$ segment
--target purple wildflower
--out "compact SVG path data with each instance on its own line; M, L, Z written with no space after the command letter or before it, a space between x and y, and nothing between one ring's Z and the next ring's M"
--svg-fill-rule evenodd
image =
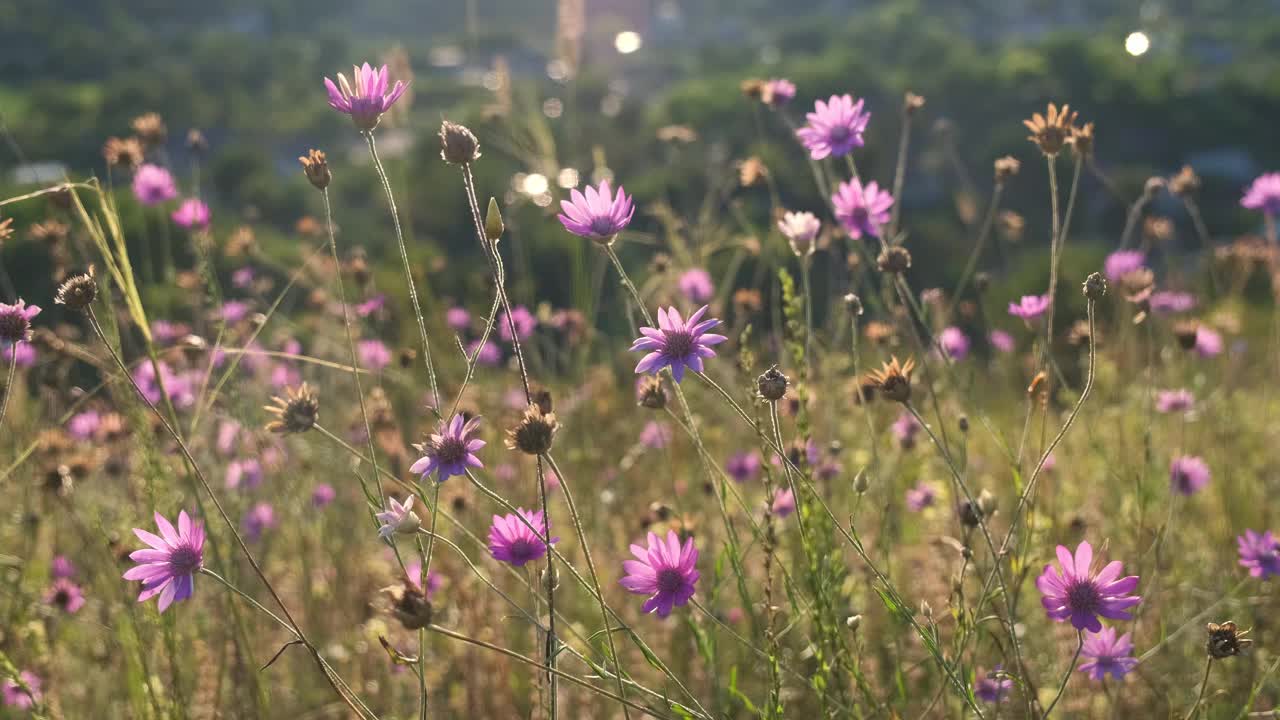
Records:
M471 321L471 314L465 308L459 307L452 307L447 310L445 315L446 323L450 328L456 332L464 332L470 327Z
M640 609L645 613L656 612L658 616L664 618L670 615L673 607L685 605L695 592L695 586L700 576L696 566L699 554L691 537L682 546L676 532L670 529L664 541L651 532L647 535L647 548L632 543L630 550L636 559L623 561L623 567L626 574L620 584L631 593L649 596Z
M42 310L39 306L32 305L28 306L21 297L15 304L0 303L0 343L17 343L29 341L32 321Z
M238 438L242 429L241 425L238 421L228 419L221 422L218 429L216 437L215 446L218 452L223 455L231 455L236 448Z
M1042 604L1050 618L1060 622L1069 619L1075 629L1097 632L1102 628L1099 616L1117 620L1128 620L1133 616L1126 610L1140 603L1141 598L1130 594L1136 587L1140 578L1136 576L1120 577L1123 567L1122 561L1112 561L1095 574L1092 570L1093 550L1089 542L1080 542L1073 556L1066 546L1057 546L1058 569L1049 563L1035 582L1042 595Z
M1264 579L1273 576L1280 575L1280 542L1276 539L1271 531L1265 531L1260 534L1252 530L1246 529L1244 535L1237 537L1239 557L1239 565L1248 568L1251 576Z
M133 192L140 203L147 206L154 206L177 197L178 193L173 177L168 170L160 166L148 163L138 167L134 174L132 185Z
M67 423L67 430L70 435L77 439L84 440L91 439L95 434L101 422L101 415L96 411L90 410L73 415Z
M424 593L429 601L443 585L443 577L434 570L428 570L425 586L422 577L422 564L420 560L414 560L405 566L407 578L410 583Z
M42 699L41 689L42 685L41 679L29 670L22 670L18 677L25 689L13 680L7 679L0 681L0 704L19 709L29 709Z
M1025 321L1036 319L1046 312L1051 303L1049 295L1030 295L1021 297L1017 303L1010 303L1008 309L1010 315L1021 318Z
M45 604L53 606L69 614L73 614L79 611L85 604L85 600L82 589L77 584L66 578L55 579L51 586L47 588L43 596Z
M37 358L37 350L29 343L6 344L0 341L0 363L6 366L11 363L20 368L33 367Z
M668 366L677 383L682 381L686 367L700 373L703 369L703 360L717 356L711 346L727 341L726 336L707 333L721 322L717 319L702 320L708 306L703 306L685 322L676 308L658 308L658 318L659 328L643 327L639 330L643 336L635 340L629 351L650 351L637 365L634 371L639 374L654 372Z
M64 555L58 555L53 558L50 569L51 575L54 579L67 578L71 578L76 574L76 570L72 561Z
M392 354L385 344L375 339L367 339L357 342L357 355L362 366L367 367L375 371L380 371L386 368L392 361Z
M704 304L710 301L714 294L714 283L709 272L701 268L692 268L681 275L678 280L678 287L681 293L691 302L697 304Z
M584 194L575 189L570 192L571 201L561 201L562 214L557 216L563 226L573 234L599 242L608 243L629 224L634 213L634 203L619 185L616 197L612 194L608 179L602 180L598 188L587 186Z
M380 293L356 305L355 310L356 314L360 317L368 317L379 311L386 306L387 299L386 295Z
M1211 328L1201 325L1196 330L1194 351L1201 357L1206 359L1214 357L1222 353L1224 344L1221 334Z
M311 497L312 505L316 508L323 508L332 503L336 496L336 491L330 484L324 483L319 483L313 490Z
M500 337L504 342L511 343L512 339L511 325L515 324L516 337L522 341L528 339L534 332L538 323L537 318L524 306L518 305L512 308L510 317L504 312L499 316L497 329Z
M640 435L640 443L644 446L651 449L661 449L666 447L670 442L672 438L670 427L665 424L654 421L649 421L643 428Z
M1160 291L1152 293L1149 302L1152 311L1164 315L1188 312L1196 306L1196 297L1190 293L1178 291Z
M855 177L849 181L840 183L831 199L835 210L836 217L848 232L851 238L858 239L864 236L880 237L880 228L890 220L890 209L895 201L888 192L881 189L876 181L871 181L864 186L859 178Z
M1241 201L1241 205L1248 209L1260 211L1271 216L1280 215L1280 173L1273 172L1264 174L1254 179L1246 191Z
M162 613L173 603L191 597L194 587L194 576L203 566L203 549L205 534L201 523L192 521L185 511L180 511L177 529L165 518L156 511L154 518L162 535L158 536L140 528L134 528L135 535L151 547L131 552L130 559L139 564L122 575L125 580L141 581L144 585L137 601L142 602L159 594L158 607Z
M443 482L452 476L465 474L468 468L483 468L483 465L475 453L486 446L485 441L471 437L476 431L480 422L479 416L466 421L459 413L447 422L442 421L437 433L431 435L428 442L413 446L423 453L422 457L411 466L410 471L419 475L424 479L433 472L437 473L437 482Z
M1134 646L1129 632L1117 637L1117 630L1108 627L1097 632L1088 634L1084 641L1080 654L1082 658L1089 658L1089 662L1080 663L1078 670L1085 673L1094 680L1103 680L1105 675L1110 674L1114 679L1119 679L1134 669L1139 661L1132 656Z
M195 229L202 230L208 228L210 221L210 212L208 206L200 200L195 198L188 198L182 202L178 208L171 215L172 220L178 225L186 229Z
M956 361L961 361L968 355L970 348L970 341L963 331L954 326L948 326L942 330L938 337L938 344L947 357Z
M1194 456L1181 456L1176 458L1171 462L1170 471L1170 486L1172 490L1183 495L1191 495L1197 492L1207 485L1211 478L1211 474L1208 466L1201 457Z
M250 303L243 301L232 300L226 302L219 308L218 315L223 322L229 324L235 324L248 317L252 309Z
M376 128L381 118L403 94L408 86L398 80L388 93L388 67L384 65L376 71L367 62L359 67L353 67L353 83L341 73L337 74L337 84L328 78L324 81L328 94L330 106L339 111L350 115L355 125L359 130L367 132Z
M412 509L415 497L411 494L405 502L401 503L394 498L388 498L389 505L385 511L377 513L375 517L381 524L378 530L380 537L389 540L394 534L413 534L417 532L421 525L420 519Z
M244 289L249 287L253 282L255 278L255 273L253 267L245 266L233 271L231 278L233 286L239 289Z
M997 675L1001 670L998 665L991 673L979 676L974 685L974 695L984 703L994 704L1007 701L1013 686L1013 681L1009 678Z
M1143 252L1135 250L1119 250L1108 255L1104 262L1104 274L1109 282L1116 283L1128 274L1144 267L1145 256Z
M988 338L992 347L998 351L1004 353L1008 353L1013 352L1016 347L1016 342L1011 334L1002 330L997 329L990 332Z
M781 233L788 241L794 253L798 256L806 256L812 254L815 248L815 240L821 228L821 221L811 212L786 212L777 225Z
M470 358L478 365L488 367L493 367L498 365L502 359L502 353L500 348L496 344L491 341L485 342L482 348L479 340L475 340L468 346L467 351Z
M846 155L864 144L863 134L869 122L870 113L863 110L864 102L861 98L855 102L850 94L840 96L832 95L828 101L816 100L814 111L806 114L807 125L797 130L796 134L815 160Z
M937 498L937 492L935 487L929 484L923 482L910 489L906 493L906 505L909 510L913 512L920 512L934 504Z
M914 415L903 410L891 426L891 430L901 449L908 450L914 447L919 433L923 428Z
M789 103L794 99L797 89L793 82L784 78L774 78L765 82L762 91L761 98L764 103L775 108L781 107Z
M789 488L776 490L770 506L770 511L776 516L780 518L784 518L796 511L796 500L793 491Z
M549 532L542 512L517 508L518 514L494 515L488 538L490 552L495 559L519 567L531 561L544 557L548 551L547 543L541 538ZM550 545L558 542L558 538L549 538Z
M753 451L735 453L729 457L725 465L726 472L734 481L741 483L753 480L759 476L762 464L759 454Z
M1194 396L1190 391L1183 389L1176 390L1162 390L1157 393L1156 402L1156 410L1162 413L1182 413L1189 412L1194 409Z
M162 319L153 322L151 328L153 339L158 343L162 345L170 345L190 333L190 327L182 323L171 322Z
M228 466L225 476L225 484L228 489L251 489L260 485L263 478L263 470L259 460L251 458L233 460Z
M268 502L259 502L250 508L243 517L241 523L246 539L253 541L259 540L264 532L275 527L277 522L273 507Z

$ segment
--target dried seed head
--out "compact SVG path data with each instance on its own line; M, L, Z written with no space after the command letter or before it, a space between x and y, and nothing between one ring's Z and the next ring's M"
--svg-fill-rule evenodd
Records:
M1243 638L1250 630L1239 630L1237 625L1232 620L1220 624L1211 622L1206 625L1208 637L1206 648L1207 654L1214 659L1222 659L1239 655L1252 645L1252 640Z
M912 261L911 254L906 248L899 246L887 246L880 254L877 259L877 265L882 272L894 274L903 274L911 267Z
M660 410L666 407L667 395L659 376L647 376L642 382L638 392L638 404L648 409Z
M1190 350L1195 348L1199 326L1198 321L1191 320L1177 322L1173 327L1173 332L1180 346L1185 350Z
M391 613L407 630L417 630L427 626L432 622L433 609L425 594L415 585L406 579L400 584L382 589L392 600Z
M1201 188L1201 179L1190 165L1184 165L1177 175L1169 179L1167 186L1170 192L1181 197L1185 197L1193 195Z
M1045 117L1037 112L1030 119L1022 121L1031 133L1028 140L1037 145L1046 156L1053 157L1059 153L1072 135L1077 114L1071 111L1068 105L1064 105L1060 112L1054 103L1049 103Z
M75 274L64 281L58 288L54 297L55 303L64 305L73 310L85 310L93 303L97 295L97 289L94 277L94 270L91 265L88 272Z
M1083 285L1083 293L1089 301L1096 302L1102 299L1107 294L1107 284L1106 280L1100 273L1094 272L1089 275Z
M756 185L763 179L769 176L769 172L768 168L760 158L755 156L751 156L741 162L738 167L739 173L739 182L742 187L751 187Z
M868 491L872 483L872 473L870 469L863 467L856 476L854 482L853 487L856 493L863 494Z
M1089 122L1080 127L1072 129L1072 134L1068 141L1072 147L1073 151L1082 159L1087 159L1091 157L1093 153L1094 143L1094 124Z
M469 164L480 157L478 138L469 129L462 125L448 121L443 121L439 133L442 159L452 164L459 165Z
M891 361L882 365L881 369L872 372L870 376L884 397L889 400L904 403L910 399L911 389L911 373L915 365L913 359L910 358L903 364L894 356Z
M757 378L757 386L760 396L769 402L776 402L785 396L790 379L775 365Z
M131 125L136 135L146 144L153 147L164 143L167 136L167 129L163 120L159 114L154 112L148 112L133 119Z
M141 142L136 138L132 137L124 139L116 137L109 137L105 143L102 150L103 156L109 166L128 168L135 168L143 161L145 153Z
M740 89L744 96L750 99L759 100L763 98L767 84L765 80L754 78L750 78L741 82Z
M1011 156L1004 156L994 160L994 178L997 185L1003 184L1010 178L1018 174L1020 167L1020 161Z
M967 500L962 500L957 507L957 513L960 521L963 526L969 528L974 528L978 527L982 520L982 511L978 505Z
M299 157L299 161L303 167L304 173L310 183L316 188L322 191L326 189L332 178L325 153L311 148L306 156Z
M275 415L277 419L269 422L266 426L267 430L274 433L289 434L305 432L313 427L318 418L318 397L305 381L298 388L286 388L286 398L272 397L273 404L264 406L265 410Z
M506 445L509 449L518 450L526 454L537 456L546 454L550 449L559 426L554 413L546 413L536 404L531 404L526 409L517 425L507 431Z
M962 433L968 433L970 426L970 422L967 415L961 415L958 420L958 424L959 428Z
M991 282L991 275L984 271L975 274L973 280L975 291L979 293L984 293L990 288Z
M549 414L553 412L554 408L554 404L552 392L547 388L534 384L530 390L531 401L545 414Z
M187 149L194 154L202 154L208 150L208 140L202 131L197 128L192 128L187 132L186 145Z
M903 112L907 115L912 115L925 106L926 102L925 97L910 91L907 91L904 96L903 107Z
M848 617L845 622L848 628L853 631L857 631L862 623L863 617L861 614L855 614Z
M852 316L856 317L862 315L864 310L860 297L854 293L849 293L844 296L844 301L847 309Z

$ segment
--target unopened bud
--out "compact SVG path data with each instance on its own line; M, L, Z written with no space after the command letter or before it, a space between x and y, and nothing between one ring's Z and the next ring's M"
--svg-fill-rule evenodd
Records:
M492 242L497 242L503 234L505 227L498 204L495 198L491 197L489 201L484 227L486 238Z
M758 377L757 384L759 393L766 401L777 401L784 397L789 383L787 376L775 365Z
M1105 296L1107 291L1107 284L1106 280L1100 273L1094 272L1089 275L1083 285L1083 294L1090 300L1096 302Z
M847 627L851 630L856 631L861 625L863 617L861 614L855 614L848 617L845 622Z

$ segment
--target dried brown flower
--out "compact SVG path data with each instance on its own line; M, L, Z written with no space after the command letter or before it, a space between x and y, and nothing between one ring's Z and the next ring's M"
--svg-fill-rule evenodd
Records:
M1146 217L1143 226L1143 233L1145 237L1153 242L1160 243L1166 242L1173 237L1175 229L1174 223L1169 218L1157 216Z
M289 434L306 432L313 427L318 418L318 397L305 381L298 388L286 388L286 398L272 397L273 404L264 406L265 410L275 415L277 419L269 422L266 426L267 430L274 433Z
M299 162L302 164L305 176L312 185L319 190L325 190L331 181L332 177L327 161L325 152L310 148L307 155L299 157Z
M767 167L759 157L751 156L741 162L738 167L739 173L739 179L741 187L752 187L768 176L769 172Z
M638 389L638 404L646 408L660 410L666 407L667 395L659 376L646 376Z
M911 373L915 366L914 359L910 358L904 363L900 362L897 357L893 356L890 362L882 364L881 369L871 372L869 376L875 383L884 397L889 400L904 403L910 399L911 387Z
M209 146L207 138L201 130L197 128L192 128L187 132L186 142L186 146L189 151L195 154L202 154L207 151Z
M53 218L33 224L28 230L30 237L35 240L55 244L64 240L69 236L70 226ZM0 224L1 227L12 221L10 219ZM3 230L0 230L0 236L3 236Z
M1091 157L1093 153L1095 136L1094 133L1094 123L1090 122L1078 127L1072 128L1072 132L1071 136L1068 140L1074 152L1082 159L1087 159Z
M894 245L885 247L877 258L877 265L881 272L895 274L905 273L911 266L912 260L910 252L906 248Z
M740 288L734 292L732 298L733 306L738 314L745 315L752 314L760 311L763 306L762 296L759 290L748 288Z
M1027 139L1037 145L1046 156L1053 157L1057 155L1072 135L1077 114L1071 111L1068 105L1064 105L1060 112L1054 103L1049 103L1044 116L1037 112L1031 118L1022 122L1032 134Z
M775 365L757 378L757 388L761 397L770 402L776 402L784 397L790 382L788 377Z
M145 153L141 143L135 136L123 139L116 137L109 137L103 146L102 153L104 158L109 166L120 167L131 169L142 163Z
M399 584L383 589L392 602L391 613L407 630L416 630L426 627L432 622L433 610L430 602L422 590L406 578Z
M480 157L479 142L475 135L466 127L446 120L442 123L439 133L441 149L441 156L446 162L457 165L463 165L471 163Z
M1000 211L997 217L997 228L1002 238L1011 243L1016 243L1021 241L1025 228L1025 219L1018 213L1011 210Z
M1179 172L1179 173L1168 180L1167 186L1170 192L1181 197L1185 197L1193 195L1201 188L1201 179L1190 165L1184 165Z
M904 96L903 107L903 112L908 115L911 115L923 108L926 103L925 97L910 91L907 91Z
M1010 178L1018 174L1021 164L1019 160L1011 156L1004 156L994 160L994 176L996 184L1003 184Z
M864 328L864 334L867 339L874 344L879 345L883 345L894 337L896 333L892 325L879 321L871 321L866 324Z
M1107 289L1107 283L1104 277L1100 273L1094 272L1089 275L1083 284L1083 294L1091 301L1095 302L1100 300L1106 295Z
M763 79L751 78L741 82L740 87L741 91L747 98L755 100L762 100L767 83Z
M94 274L94 270L91 265L87 272L75 274L59 285L54 297L54 302L63 305L73 310L83 310L89 307L97 297L97 289Z
M12 226L13 222L13 218L5 218L4 220L0 220L0 246L5 241L12 237L15 231Z
M659 141L669 143L692 143L697 141L699 136L694 128L684 125L669 125L659 128L656 133L656 136Z
M1180 346L1185 350L1190 350L1195 347L1200 323L1194 320L1187 320L1175 323L1173 327L1173 332Z
M167 129L161 116L154 112L149 112L132 119L131 126L134 132L146 145L154 147L163 143L167 136Z
M1206 626L1208 636L1206 651L1210 658L1217 659L1222 659L1239 655L1252 645L1253 641L1244 637L1250 630L1239 630L1237 625L1232 620L1220 624L1211 622Z
M544 455L549 451L559 426L554 413L546 413L536 404L531 404L525 410L520 420L515 427L507 430L506 445L508 449L517 450L529 455Z

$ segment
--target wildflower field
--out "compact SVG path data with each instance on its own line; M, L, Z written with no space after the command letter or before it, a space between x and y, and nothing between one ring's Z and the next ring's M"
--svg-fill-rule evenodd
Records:
M353 43L349 57L299 57L326 70L285 93L290 111L324 117L317 125L199 128L205 109L127 103L124 123L86 116L92 159L49 157L39 92L0 113L0 252L0 718L365 718L663 718L1260 718L1280 714L1276 626L1280 518L1267 500L1280 488L1280 179L1278 146L1245 147L1245 179L1218 153L1134 157L1146 127L1112 110L1158 85L1190 97L1186 118L1230 98L1239 113L1202 133L1265 138L1280 101L1273 85L1232 76L1210 93L1180 84L1187 56L1160 55L1160 34L1121 33L1105 42L1136 69L1019 75L990 105L1019 108L983 136L950 118L980 112L936 82L868 72L876 60L821 50L740 64L673 88L616 59L662 53L637 29L593 22L593 1L547 3L549 61L530 79L497 46L472 83L425 46ZM943 26L899 19L886 4L875 22L943 39ZM209 83L210 102L244 103L239 89ZM235 145L235 133L259 137L261 159Z

